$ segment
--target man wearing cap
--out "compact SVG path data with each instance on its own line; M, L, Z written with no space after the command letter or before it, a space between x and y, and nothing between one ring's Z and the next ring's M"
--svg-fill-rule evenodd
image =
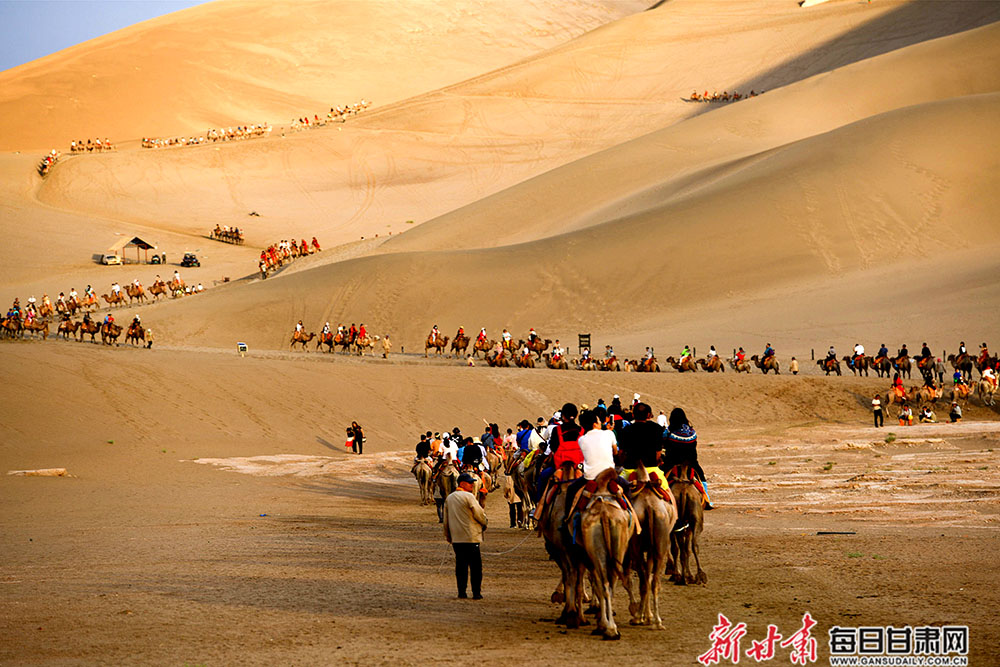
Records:
M467 598L467 584L470 577L473 599L481 600L482 567L480 545L488 522L485 513L473 495L475 478L464 472L458 477L458 488L446 498L443 523L445 538L452 546L456 556L456 579L459 599Z

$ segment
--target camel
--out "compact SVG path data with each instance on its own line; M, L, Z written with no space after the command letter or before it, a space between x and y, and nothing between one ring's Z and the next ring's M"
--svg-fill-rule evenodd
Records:
M83 336L88 333L91 337L91 342L96 343L95 337L101 330L101 326L96 322L88 320L80 322L78 330L78 342L82 342Z
M868 366L876 372L878 377L888 377L892 367L891 363L886 356L881 356L874 358L866 358L868 362Z
M27 322L23 325L22 334L27 333L34 337L35 333L40 333L43 340L46 340L49 334L49 325L48 321L42 321L34 320L29 323Z
M100 302L96 295L90 294L85 300L80 303L80 308L87 312L93 312L97 311L100 307Z
M143 327L140 325L132 323L129 327L126 333L125 343L140 344L140 341L145 341L145 333Z
M346 332L340 332L334 336L333 342L334 346L341 348L341 351L346 354L350 352L351 345L353 344L353 340Z
M701 568L698 552L698 538L703 528L703 503L702 495L692 482L686 479L671 480L670 489L677 502L677 518L676 525L671 535L671 552L676 568L673 580L678 585L707 583L707 576ZM697 573L692 576L690 561L693 555Z
M123 329L122 327L111 322L106 322L100 327L100 332L102 339L102 343L110 346L113 342L117 347L118 343L118 339Z
M822 369L828 377L831 372L835 372L838 376L842 375L840 363L836 358L828 359L817 360L816 363Z
M23 329L22 321L16 317L12 317L10 318L4 318L2 322L2 331L6 337L20 337Z
M530 353L523 355L516 355L513 357L515 365L522 368L534 368L535 366L534 360Z
M551 339L544 339L544 341L537 336L534 341L526 342L527 343L519 342L518 349L522 348L522 345L526 345L530 351L534 352L537 356L537 361L542 362L542 354L549 346L552 342Z
M564 524L567 512L566 491L568 483L556 483L556 492L542 517L537 517L547 553L559 565L564 595L564 607L556 622L564 624L569 628L576 628L589 623L584 619L582 607L584 588L583 580L585 552L580 546L573 543L572 537Z
M45 318L54 316L55 310L51 304L43 302L38 308L37 310L39 318Z
M130 305L133 299L141 302L148 299L142 287L131 285L126 285L126 292L129 298Z
M499 454L492 450L487 449L485 459L491 473L492 471L490 491L496 490L500 485L500 472L502 469L502 461Z
M689 356L685 358L681 364L672 356L668 356L664 362L670 365L679 372L684 372L688 371L693 372L697 372L697 365L693 358Z
M852 374L860 376L863 372L865 376L869 375L868 370L869 366L874 364L873 360L866 356L863 355L856 359L851 356L845 356L842 358L844 363L852 372Z
M161 281L159 281L150 286L149 291L153 296L155 301L157 301L161 295L165 297L168 293L168 290L165 284Z
M491 353L487 353L486 359L487 365L491 367L509 367L510 363L506 356L505 352L501 352L497 354Z
M317 335L313 332L307 334L302 331L295 331L292 336L290 342L290 348L294 348L294 345L301 344L303 352L307 351L306 345Z
M718 354L707 359L700 359L696 362L701 368L707 372L725 372L725 366Z
M988 368L997 368L998 360L998 356L986 356L985 359L981 356L976 358L974 364L977 370L981 373Z
M660 367L654 356L634 363L634 370L637 372L660 372Z
M618 361L616 357L613 356L600 362L599 366L599 370L606 371L621 371L622 369L621 365Z
M111 307L118 305L123 307L127 305L126 298L119 293L110 295L106 294L103 294L102 297L109 305Z
M435 340L429 335L425 343L425 358L428 356L427 351L433 348L439 356L443 354L443 351L447 346L449 339L448 335L443 337L444 338L439 337Z
M995 395L998 391L988 379L982 378L977 384L977 389L980 400L982 401L984 405L992 407L995 403Z
M610 474L601 473L598 479L599 486L581 516L580 537L593 577L594 593L599 603L596 631L606 640L618 640L621 636L614 619L613 602L614 579L620 579L628 591L631 582L626 577L623 563L631 540L636 531L631 515L621 507L614 495L608 490L609 482L617 477L614 469L609 469Z
M525 467L523 459L516 465L510 466L506 473L512 484L514 491L522 500L525 519L525 524L530 524L530 514L535 506L532 496L533 489L530 484L529 477L529 470Z
M484 356L488 352L494 347L496 343L495 341L479 340L477 339L473 345L472 357L478 357L478 352L483 352Z
M463 334L461 335L457 335L451 344L451 356L456 357L460 355L464 356L468 347L470 341L468 336ZM476 356L475 349L472 356Z
M744 372L750 375L751 367L751 362L745 359L741 360L734 358L729 360L730 366L738 373Z
M334 334L330 332L324 334L320 334L317 340L316 349L319 350L324 344L328 346L327 352L333 353L334 343Z
M356 338L354 345L358 355L364 356L365 350L370 350L373 357L374 355L375 343L380 339L377 335L373 339L367 335L363 338Z
M68 341L70 337L75 336L77 330L81 324L80 322L75 322L70 319L65 319L60 322L57 331L57 338L61 335Z
M769 370L774 370L775 374L779 374L779 364L777 360L774 356L767 357L761 361L757 355L752 355L751 360L755 366L762 370L763 374L767 374Z
M433 494L431 481L432 479L432 468L426 459L422 459L413 466L412 471L418 483L421 495L421 505L430 505L433 501Z
M436 478L432 480L432 485L437 487L440 497L435 499L439 523L443 523L443 510L444 500L449 495L454 492L457 487L458 472L452 464L448 463L444 463L438 472Z
M893 368L899 373L901 377L910 378L912 377L912 373L911 362L909 356L903 355L891 360Z
M917 361L917 367L925 381L933 378L934 370L934 357L926 357Z
M957 356L953 354L948 355L947 359L956 371L961 371L963 376L967 380L971 380L972 376L972 371L974 364L972 357L966 353Z
M79 303L74 297L68 301L57 301L55 308L57 313L62 314L74 315L81 305ZM124 303L124 297L121 297L123 305Z
M554 361L550 353L545 353L543 357L547 367L551 369L567 370L569 367L564 357Z
M951 391L951 400L956 402L960 400L967 404L975 388L965 384L960 384L958 385L954 385Z
M641 464L636 471L636 484L630 495L639 530L632 539L631 548L634 566L638 572L640 587L640 602L637 609L630 609L633 624L645 625L653 624L656 629L664 629L658 603L661 576L665 570L673 571L671 556L671 533L678 517L675 501L667 502L653 486L645 467Z
M909 396L911 401L917 404L929 403L934 405L938 399L943 397L943 388L935 388L925 385L919 388L915 387L911 388Z
M591 359L592 358L582 359L578 360L574 359L572 363L573 366L580 370L587 371L594 371L598 370L598 363Z

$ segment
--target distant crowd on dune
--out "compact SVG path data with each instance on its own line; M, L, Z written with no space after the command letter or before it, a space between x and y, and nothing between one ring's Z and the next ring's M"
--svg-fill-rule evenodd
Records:
M343 106L339 106L331 107L325 118L320 118L318 114L314 114L311 120L308 115L292 120L290 128L294 131L299 131L322 126L329 122L345 122L348 116L356 115L371 105L370 101L363 99L360 102Z
M299 244L295 239L283 240L271 244L260 253L258 267L262 279L266 278L268 273L299 257L305 257L316 252L321 252L321 247L315 235L310 244L303 238Z
M41 176L45 176L61 157L61 153L54 149L52 149L49 154L43 157L38 166L38 172Z
M764 91L759 92L752 90L747 94L740 93L735 91L731 93L727 91L723 91L723 93L714 92L709 94L707 90L702 93L698 93L695 89L687 101L716 103L723 102L737 101L741 99L755 97L761 95Z
M191 137L151 138L143 137L141 144L142 148L161 148L177 146L183 146L200 145L222 141L236 141L269 135L272 130L271 126L266 123L257 124L215 129L209 129L204 135Z
M107 137L102 141L100 138L92 139L88 139L85 144L82 139L77 141L71 141L70 146L70 151L75 153L78 152L101 152L114 150L114 146Z

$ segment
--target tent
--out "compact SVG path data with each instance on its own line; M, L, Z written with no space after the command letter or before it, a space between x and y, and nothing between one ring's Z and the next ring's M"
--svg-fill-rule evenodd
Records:
M108 253L117 255L121 252L123 260L125 260L124 253L125 249L136 248L136 262L139 263L140 259L139 250L145 251L145 262L148 263L148 251L151 249L156 250L156 246L138 237L133 237L130 239L124 237L120 239L108 249Z

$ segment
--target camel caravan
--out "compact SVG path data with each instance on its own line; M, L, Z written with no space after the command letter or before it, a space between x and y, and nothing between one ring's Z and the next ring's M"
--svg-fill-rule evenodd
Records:
M211 232L209 236L210 239L238 245L244 244L244 236L242 231L237 227L221 226L217 224Z
M53 149L41 159L37 167L38 174L43 177L47 175L55 165L61 157L61 153Z
M52 304L46 293L41 304L36 304L34 297L29 298L24 308L17 297L0 322L0 338L18 340L25 338L47 340L51 334L56 339L69 340L76 337L77 342L82 342L85 335L90 335L90 341L96 343L96 338L99 334L104 345L117 345L124 328L115 323L113 315L109 312L102 323L91 319L91 309L96 309L96 301L88 286L88 299L82 302L73 289L68 300L61 292L56 304ZM148 348L152 346L152 331L144 328L137 314L127 330L126 343L141 344ZM83 311L83 319L73 320L78 311Z
M186 137L182 136L163 138L143 137L141 141L141 147L146 149L165 148L181 146L194 146L220 142L235 141L267 136L272 132L272 127L266 123L245 125L207 130L204 135Z
M298 243L294 238L290 240L284 239L278 242L272 243L261 251L258 263L258 268L262 280L267 278L270 273L279 269L297 258L305 257L321 251L320 244L314 235L310 244L304 238Z
M301 319L296 325L292 334L289 346L294 349L296 345L300 345L303 352L308 351L307 345L315 339L316 343L315 348L319 350L326 345L326 353L333 353L338 349L344 354L354 353L359 356L364 356L367 352L374 356L377 350L381 352L382 358L387 358L391 352L391 342L389 336L369 335L364 324L357 326L353 323L348 327L344 325L338 325L335 331L327 321L318 335L314 332L306 332Z
M314 114L312 118L307 115L292 120L290 124L290 130L297 132L324 126L328 123L333 122L337 122L344 123L348 117L357 115L369 107L371 103L364 99L359 102L342 106L338 105L330 108L328 113L322 119L318 114Z
M78 153L105 152L115 150L115 147L107 137L102 141L100 138L92 139L88 139L85 144L83 140L75 140L70 142L70 152Z
M502 435L497 424L488 423L481 437L465 437L457 427L451 432L421 434L411 472L419 488L421 505L437 505L439 523L445 499L454 491L457 477L465 472L476 479L476 497L484 508L490 490L501 489L508 504L511 529L537 530L547 552L561 572L550 600L563 606L556 623L573 628L589 625L584 614L587 603L596 613L594 634L613 641L621 637L613 611L613 596L619 583L629 598L630 624L664 628L659 606L660 583L664 577L678 585L707 584L707 576L700 564L699 545L706 511L712 508L703 471L697 461L697 436L682 409L675 408L663 423L652 419L652 409L636 394L631 405L625 408L617 395L609 406L599 399L595 408L579 411L575 403L564 404L546 424L540 417L536 427L525 419Z
M701 94L695 89L685 101L692 102L717 103L730 102L738 101L745 98L751 98L761 95L764 91L759 92L752 90L747 94L743 94L735 91L731 93L727 91L723 91L723 93L714 92L709 94L707 90Z

